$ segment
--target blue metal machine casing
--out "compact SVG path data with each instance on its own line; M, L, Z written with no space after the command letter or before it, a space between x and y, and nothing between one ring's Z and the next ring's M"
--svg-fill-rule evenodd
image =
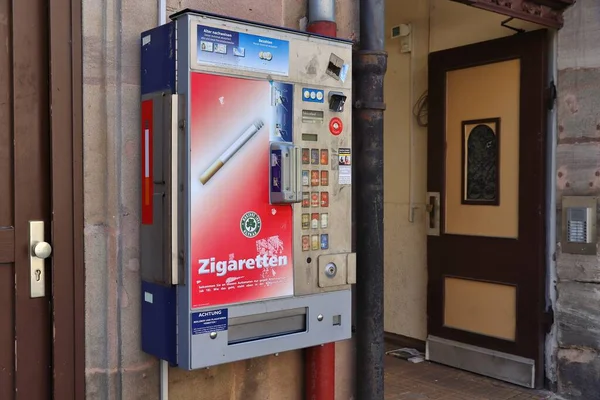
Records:
M142 347L144 351L183 369L189 370L348 339L352 336L351 285L355 283L355 256L351 248L351 129L351 106L341 112L328 109L327 93L343 93L350 102L352 94L351 42L189 10L172 15L172 22L141 33L141 147L142 151L141 180L141 281ZM303 224L307 212L299 202L291 202L293 226L293 291L287 295L260 300L231 302L227 304L200 306L192 303L192 292L195 288L191 250L190 160L191 75L195 73L289 84L293 91L293 128L295 132L290 154L313 147L327 149L331 162L321 166L321 183L328 187L327 204L320 198L328 213L320 212L318 235ZM200 25L289 42L291 55L295 54L303 61L289 59L289 71L278 74L231 65L203 64L196 61L193 49L197 46L195 30ZM316 247L305 246L305 238L320 237ZM301 170L294 169L297 176L292 179L300 182ZM297 191L300 195L307 190L303 182Z

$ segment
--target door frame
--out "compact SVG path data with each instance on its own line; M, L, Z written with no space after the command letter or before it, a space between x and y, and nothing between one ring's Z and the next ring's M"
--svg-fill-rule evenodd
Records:
M64 400L85 400L85 314L84 269L83 168L83 113L82 2L77 0L56 0L49 3L49 86L51 153L51 182L52 244L53 248L52 267L52 316L54 333L52 347L53 398Z
M538 387L542 385L545 371L545 339L548 329L546 323L547 289L547 234L546 229L548 206L546 199L547 191L548 156L546 142L550 135L547 116L550 112L546 106L547 99L548 51L549 35L546 29L535 31L431 53L429 57L429 131L438 133L428 135L428 164L427 191L445 193L445 177L443 173L445 162L445 144L439 143L440 137L445 137L446 109L446 72L519 58L529 66L521 69L521 82L528 82L530 95L521 91L520 102L526 106L521 108L519 127L521 134L529 133L530 137L520 138L520 145L525 139L536 154L535 159L542 162L531 162L520 152L520 168L526 168L533 171L539 178L527 193L520 188L519 193L519 204L523 204L522 197L532 192L540 196L540 215L535 226L538 249L535 255L538 268L536 275L541 278L536 282L534 290L527 292L527 302L535 304L535 311L526 316L535 320L536 331L530 333L536 337L535 358L535 382ZM428 335L439 336L440 332L448 329L438 328L439 322L444 320L439 304L443 304L443 293L434 292L431 268L428 261L428 285L427 292ZM447 339L461 341L458 336L471 338L477 342L476 346L504 351L496 348L498 340L465 333L445 332L453 334ZM445 203L441 198L439 208L439 222L440 234L444 232ZM494 46L488 46L488 42L495 42ZM523 219L523 214L519 210L519 218ZM535 47L536 51L526 51ZM540 71L535 75L532 70ZM536 132L539 126L542 132Z

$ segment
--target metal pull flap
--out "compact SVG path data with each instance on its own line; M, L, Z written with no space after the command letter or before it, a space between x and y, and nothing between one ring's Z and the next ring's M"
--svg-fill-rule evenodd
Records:
M300 163L301 162L300 149L292 143L286 142L272 142L270 146L270 200L271 204L287 204L301 202L301 177L300 172L301 168Z
M440 217L439 213L440 209L440 192L427 192L426 208L426 212L427 234L430 236L440 236Z

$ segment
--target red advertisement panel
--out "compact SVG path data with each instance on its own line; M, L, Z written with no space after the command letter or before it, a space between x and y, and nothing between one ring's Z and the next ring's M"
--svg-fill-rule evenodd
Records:
M286 98L268 82L196 73L191 73L191 80L190 170L191 222L191 307L195 308L261 300L293 295L292 228L292 209L290 205L274 206L269 202L270 172L270 141L282 140L280 124L276 123L282 107L287 110L281 99ZM272 98L277 91L279 100Z

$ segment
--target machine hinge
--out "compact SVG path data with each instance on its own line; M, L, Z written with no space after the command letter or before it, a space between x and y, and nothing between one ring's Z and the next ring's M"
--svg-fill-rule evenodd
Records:
M552 307L550 307L543 313L542 320L544 327L546 333L549 333L554 323L554 313Z
M547 105L548 110L553 110L557 96L557 90L554 81L551 81L549 85L546 89L545 97Z

